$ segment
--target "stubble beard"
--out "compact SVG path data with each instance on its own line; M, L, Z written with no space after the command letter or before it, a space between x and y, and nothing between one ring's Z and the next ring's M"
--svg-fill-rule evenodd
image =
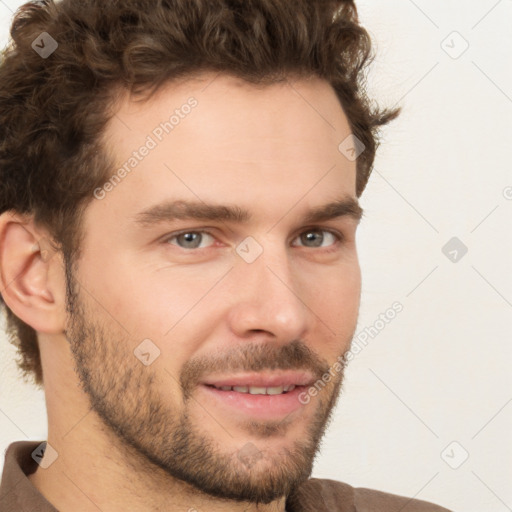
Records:
M326 388L305 407L316 407L317 411L305 429L305 435L284 448L266 450L264 440L286 435L287 423L249 421L244 424L244 430L253 441L234 447L219 445L206 429L202 431L189 413L194 401L189 389L183 389L180 408L165 401L159 389L164 389L161 377L152 366L145 367L133 354L129 335L113 321L108 325L95 321L93 314L88 314L80 293L80 285L74 280L71 265L66 262L68 323L67 336L75 363L75 371L94 411L106 428L103 429L119 455L119 459L141 480L156 486L157 475L183 482L189 493L236 501L267 504L281 497L291 495L311 474L314 460L338 399L343 381L343 368L332 382L329 395ZM297 359L297 354L309 358L303 344L294 343L286 346L258 345L243 345L253 349L250 354L243 352L246 358L270 361L290 361L290 357ZM183 372L179 379L182 384L188 381ZM315 373L321 372L319 361ZM228 432L231 426L226 422L225 428ZM321 367L326 370L325 361Z

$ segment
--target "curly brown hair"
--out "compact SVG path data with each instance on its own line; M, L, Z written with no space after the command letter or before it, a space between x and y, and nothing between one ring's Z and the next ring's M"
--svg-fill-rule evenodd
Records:
M332 85L347 116L352 132L366 147L357 160L356 195L360 197L370 176L379 139L379 128L398 116L399 109L381 110L367 98L365 70L374 57L370 38L366 30L360 26L356 6L351 0L63 0L56 2L45 0L25 4L16 12L11 29L11 39L1 58L0 67L0 214L8 210L29 215L49 232L56 250L61 250L67 261L78 256L81 242L81 218L96 189L111 173L114 164L99 139L114 112L113 107L120 93L130 93L138 102L148 99L167 82L205 71L226 73L254 84L273 84L294 77L321 77ZM6 311L8 337L18 350L18 365L25 378L31 377L38 387L44 384L36 332L12 313L1 299ZM44 37L50 43L49 35L59 45L51 55L42 56L33 45Z

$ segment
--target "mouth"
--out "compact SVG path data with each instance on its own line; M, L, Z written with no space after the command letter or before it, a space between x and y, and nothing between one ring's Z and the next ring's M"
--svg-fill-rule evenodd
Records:
M283 371L279 372L272 372L244 373L228 376L211 376L202 383L219 389L228 388L241 388L235 391L244 392L251 392L248 390L268 389L273 390L282 388L279 393L283 392L287 388L288 392L291 386L305 386L312 385L315 379L312 373L307 371ZM264 394L261 392L257 392L253 394ZM243 388L249 388L244 391Z
M286 372L277 374L248 374L215 378L211 378L202 383L200 387L216 408L221 408L237 415L249 416L268 420L280 418L304 407L304 405L299 399L300 394L313 384L314 378L310 372Z
M220 386L208 385L208 386L218 390L225 391L234 391L240 393L244 393L254 395L278 395L285 394L289 392L294 390L297 386L292 384L293 385L281 386L264 387L258 386Z

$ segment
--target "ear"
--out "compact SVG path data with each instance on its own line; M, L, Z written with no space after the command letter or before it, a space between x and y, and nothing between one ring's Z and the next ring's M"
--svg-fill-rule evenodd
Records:
M11 211L0 214L0 292L6 304L14 314L37 332L52 334L62 333L65 328L65 276L61 254L53 249L47 232L35 226L33 219Z

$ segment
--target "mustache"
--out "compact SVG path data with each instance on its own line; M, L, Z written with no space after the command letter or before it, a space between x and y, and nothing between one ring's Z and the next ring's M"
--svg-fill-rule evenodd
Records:
M259 372L265 370L307 370L313 373L316 380L329 371L330 365L326 360L322 359L300 340L295 340L289 344L281 345L274 342L262 343L256 343L248 342L237 345L224 354L211 356L199 356L188 361L183 366L180 377L180 382L185 398L189 396L196 385L202 381L204 377L214 373L226 373Z

